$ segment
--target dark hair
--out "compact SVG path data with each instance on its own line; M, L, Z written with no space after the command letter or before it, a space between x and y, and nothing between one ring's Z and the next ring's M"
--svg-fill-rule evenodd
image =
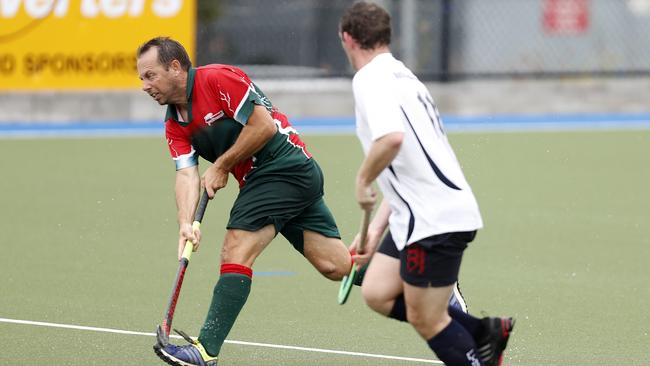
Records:
M347 9L341 17L340 26L340 31L349 33L360 45L362 49L373 49L380 46L389 45L391 41L391 17L387 11L377 4L362 1L354 4Z
M140 46L137 51L137 57L139 57L153 47L158 48L158 60L167 70L173 60L178 60L181 66L185 71L189 71L191 64L190 59L184 47L178 42L168 37L157 37L151 39Z

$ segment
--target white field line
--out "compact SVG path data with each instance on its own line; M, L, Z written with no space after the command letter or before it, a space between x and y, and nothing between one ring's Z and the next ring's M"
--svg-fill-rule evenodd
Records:
M233 340L226 340L225 343L249 346L284 349L311 352L335 354L371 358L389 359L394 360L424 363L435 364L444 364L440 361L406 357L385 355L345 351L303 347L263 343L239 341ZM0 318L0 323L6 323L68 329L130 335L148 336L155 337L156 333L141 332L108 328L94 327L44 322L23 320L14 319ZM174 335L169 336L173 338L181 338L180 336Z

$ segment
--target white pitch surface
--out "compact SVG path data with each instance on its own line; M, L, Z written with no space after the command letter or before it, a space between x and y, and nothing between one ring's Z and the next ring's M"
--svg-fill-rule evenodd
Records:
M443 362L436 360L431 360L397 356L384 355L376 354L314 348L263 343L239 341L235 340L226 340L225 343L247 346L262 347L280 349L285 349L298 351L311 352L335 354L358 357L386 359L421 363L436 364L443 364ZM56 328L80 330L98 332L131 335L156 337L155 333L142 332L116 329L65 324L13 319L4 318L0 318L0 323L6 323ZM170 335L171 338L181 338L180 336Z

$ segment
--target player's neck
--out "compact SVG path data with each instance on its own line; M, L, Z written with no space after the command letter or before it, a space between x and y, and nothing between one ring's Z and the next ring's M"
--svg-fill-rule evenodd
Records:
M188 102L187 97L187 73L184 72L180 74L175 82L175 88L172 99L170 100L171 104L181 107L186 108Z
M177 111L182 117L183 121L187 122L189 117L187 112L188 108L187 107L188 103L186 95L186 88L179 88L182 89L178 91L177 95L174 100L175 100L175 102L170 104L172 104L176 107Z
M354 68L358 71L373 60L377 56L381 54L390 53L390 48L386 45L382 46L369 50L359 49L356 55L354 62Z

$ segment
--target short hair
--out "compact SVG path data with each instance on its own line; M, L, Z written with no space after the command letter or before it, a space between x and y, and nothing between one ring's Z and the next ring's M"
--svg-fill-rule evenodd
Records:
M391 41L391 18L389 13L383 8L377 4L361 1L354 4L347 9L341 17L340 26L340 31L350 34L360 45L361 49L374 49L380 46L389 45Z
M191 64L189 56L184 47L177 41L168 37L155 37L146 42L139 47L137 51L137 57L139 57L153 47L158 48L158 62L163 65L168 70L173 60L178 60L181 66L185 71L189 71Z

